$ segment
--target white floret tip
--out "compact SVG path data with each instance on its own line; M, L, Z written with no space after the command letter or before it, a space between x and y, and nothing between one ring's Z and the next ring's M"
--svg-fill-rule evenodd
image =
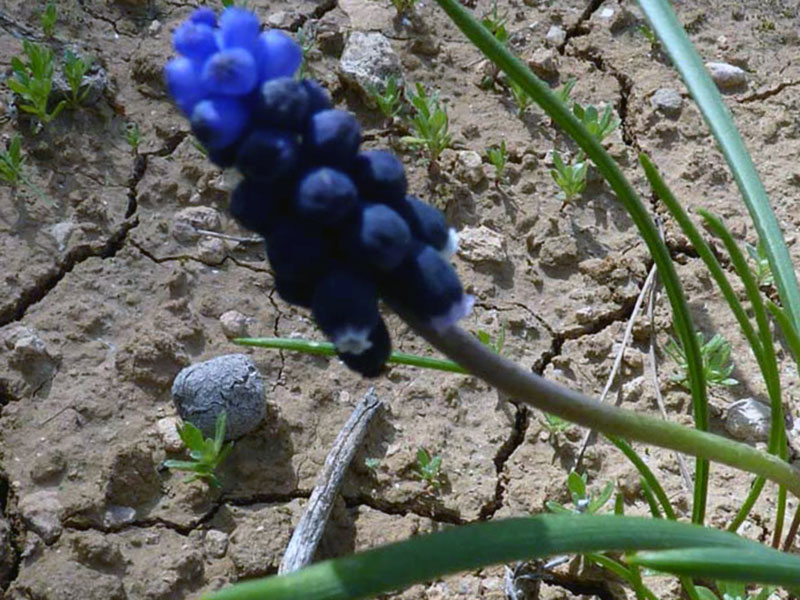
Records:
M443 314L430 319L430 326L439 333L443 332L471 313L475 302L475 297L468 294L463 294L460 300L454 303L448 311Z
M342 353L346 353L354 355L359 355L371 348L373 344L369 339L370 331L363 329L347 328L333 337L333 342L338 352Z
M448 259L452 256L458 251L459 245L459 233L453 228L448 229L448 238L445 247L440 250L441 257Z

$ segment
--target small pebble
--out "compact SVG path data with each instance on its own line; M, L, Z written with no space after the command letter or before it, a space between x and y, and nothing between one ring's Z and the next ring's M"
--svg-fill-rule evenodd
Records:
M197 243L197 255L199 260L208 265L214 266L219 265L223 262L227 256L227 247L225 243L222 239L215 237L210 237L206 236Z
M482 182L485 178L481 156L475 151L466 150L457 152L457 176L471 186L475 186Z
M485 226L478 227L466 227L459 234L459 256L471 262L487 262L502 263L507 260L505 241L504 237Z
M755 442L767 440L771 423L770 409L767 405L752 398L746 398L730 405L724 423L726 431L734 438L745 441Z
M705 64L710 73L713 80L720 89L724 90L728 90L744 86L747 81L747 74L743 69L731 64L719 62L710 62Z
M558 46L563 45L566 40L566 31L561 27L557 25L552 25L549 29L545 37L546 41L553 46Z
M173 216L172 231L173 237L178 241L184 243L190 243L199 239L201 235L196 230L200 229L217 232L221 231L221 217L219 212L212 208L203 206L192 206L179 211Z
M243 314L235 310L231 310L224 313L220 316L220 322L224 335L230 339L242 337L249 337L248 324L249 319Z
M227 552L229 537L227 533L215 529L211 529L206 532L204 542L206 553L213 558L223 558Z
M266 416L266 405L263 379L255 365L248 357L242 354L232 354L222 356L184 368L175 378L172 388L172 400L181 418L193 424L208 437L213 436L218 415L224 410L227 414L226 439L236 439L257 428Z
M680 94L675 90L667 88L660 88L655 92L651 98L651 105L654 109L658 110L671 117L675 117L680 114L683 104L683 100Z
M156 422L156 429L166 451L176 453L183 451L184 445L178 433L178 426L179 420L175 417L167 417L161 419Z
M539 76L545 79L550 79L555 78L558 74L558 64L555 51L551 48L538 48L528 61L528 66Z

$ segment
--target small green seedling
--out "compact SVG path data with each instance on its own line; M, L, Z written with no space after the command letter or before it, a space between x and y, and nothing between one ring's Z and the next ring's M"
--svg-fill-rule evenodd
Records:
M173 460L167 460L163 463L165 467L176 470L187 471L193 473L183 481L190 482L201 478L215 487L220 487L220 483L215 474L216 470L233 448L233 442L224 443L224 439L227 419L226 412L221 412L216 421L214 438L205 438L200 430L192 424L188 422L177 430L181 439L189 450L191 461Z
M555 91L555 94L560 101L566 104L568 104L570 100L571 94L577 81L575 78L569 78L562 86Z
M378 469L381 463L380 458L373 457L369 457L364 459L364 464L367 469L374 472Z
M734 363L730 358L732 349L730 344L721 334L715 334L708 342L704 342L704 334L697 330L696 335L701 354L705 379L708 385L734 386L739 382L730 376L734 368ZM688 370L688 363L685 351L681 344L671 337L664 350L678 364L678 372L670 378L684 388L689 389Z
M498 355L502 355L502 352L506 337L506 324L502 322L500 330L496 338L493 338L489 333L484 330L478 330L476 335L481 343Z
M520 118L529 107L533 104L533 99L523 87L513 80L509 79L507 82L509 90L517 107L517 114Z
M43 33L48 38L53 37L56 23L57 21L57 11L54 1L50 0L47 4L44 10L40 13L39 18Z
M301 49L302 55L302 61L297 75L298 79L303 79L308 75L309 71L308 66L310 53L314 48L316 44L316 37L314 31L307 25L302 27L297 31L296 40Z
M22 171L22 167L24 160L21 149L21 136L16 134L9 144L8 149L0 152L0 180L13 187L17 187L21 183L25 183L26 180Z
M586 184L586 176L588 168L588 162L585 158L582 160L577 160L569 165L565 164L559 152L554 150L553 155L554 169L550 170L551 175L556 183L561 189L563 202L562 208L585 190Z
M92 63L92 59L85 59L74 53L68 50L65 54L64 75L70 88L70 94L67 101L70 108L75 109L79 107L86 99L90 91L89 86L83 86L83 79L91 67Z
M138 123L132 122L126 125L124 132L124 136L125 140L131 148L133 153L137 155L139 146L141 142L141 132Z
M498 9L497 0L494 0L493 2L491 11L485 14L481 20L481 22L501 44L507 44L509 37L506 26L508 20L507 13L500 15Z
M235 3L235 1L233 0L221 0L222 5L225 9L226 8L233 6Z
M548 510L554 513L577 514L596 514L606 505L613 495L614 487L613 483L609 482L605 485L600 494L593 498L588 492L587 487L587 475L571 471L567 480L567 487L570 493L574 508L570 509L555 501L546 501L545 505Z
M759 287L774 285L774 280L772 272L763 242L759 241L758 245L754 246L748 243L745 244L746 250L748 254L755 264L755 268L753 270L753 274Z
M402 142L411 146L420 146L425 148L429 159L435 162L439 157L442 151L450 146L452 138L449 132L449 119L446 109L440 104L438 90L429 95L422 84L416 83L416 94L412 91L407 92L407 99L414 109L414 114L409 121L409 125L414 135L401 138Z
M54 68L52 51L45 46L24 40L23 45L24 51L27 61L23 62L21 58L16 56L11 59L13 74L7 81L9 88L21 97L22 101L19 107L22 111L36 116L42 125L46 125L58 116L67 103L63 99L51 111L47 109L52 87Z
M718 594L708 587L698 586L697 590L700 600L767 600L776 589L776 587L766 586L756 593L748 592L744 583L737 582L715 581L715 586L718 592Z
M382 90L377 86L370 86L367 88L370 96L386 119L390 121L396 117L400 112L402 107L402 90L399 84L396 76L392 75L386 81Z
M641 24L639 27L639 33L647 40L650 45L652 51L658 50L660 47L660 41L656 35L650 27L646 24Z
M414 467L414 476L423 482L425 486L438 491L442 486L444 482L444 477L441 471L442 458L437 455L431 455L425 448L419 448L416 457L416 463Z
M499 146L488 147L486 150L486 157L495 170L496 180L498 184L506 180L505 170L508 160L508 154L505 140L502 140Z
M416 5L419 0L391 0L391 4L392 4L396 12L397 16L401 17L406 15L410 12L413 11Z
M612 106L606 105L601 116L595 106L589 105L585 107L576 102L573 105L573 113L583 124L588 130L598 141L602 141L615 130L620 126L620 120L614 116Z
M572 423L560 417L546 412L542 412L543 418L542 424L549 433L551 440L572 427Z

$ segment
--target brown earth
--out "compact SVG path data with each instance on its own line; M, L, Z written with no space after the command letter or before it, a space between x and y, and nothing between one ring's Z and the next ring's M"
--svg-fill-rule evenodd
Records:
M171 52L170 31L195 5L170 0L62 0L53 48L59 53L67 46L94 57L109 77L103 97L93 107L65 113L39 134L13 110L13 97L3 96L2 135L23 134L27 174L50 202L26 188L0 187L0 505L0 582L8 599L170 599L193 597L238 580L273 573L337 432L369 385L334 360L263 350L247 350L267 381L268 419L239 443L220 471L221 492L160 468L165 457L182 458L162 432L176 413L170 401L170 382L182 366L241 350L224 335L219 316L233 309L248 317L249 334L320 338L308 315L278 300L261 245L175 232L176 214L188 207L209 207L224 213L233 176L213 169L193 144L186 123L166 99L160 72ZM508 333L504 352L519 363L596 398L605 384L626 324L651 263L632 223L607 187L594 176L584 194L564 210L549 172L551 149L573 154L576 148L533 107L519 118L507 92L482 90L480 55L429 0L419 4L423 32L399 26L388 0L274 1L250 1L261 18L293 31L308 23L321 32L309 66L338 102L364 121L367 146L400 148L397 129L389 129L336 75L343 41L351 31L382 31L402 61L405 80L437 87L449 110L455 148L444 153L439 174L430 172L413 151L402 151L412 190L444 209L458 229L471 228L498 243L492 253L461 253L454 263L478 305L465 328ZM565 482L584 433L576 428L549 435L542 415L499 395L478 379L395 366L373 384L389 407L355 459L318 556L336 556L459 523L543 512L545 500L567 501ZM500 1L516 49L556 85L576 77L575 100L613 106L623 123L607 145L646 199L651 197L635 159L639 149L649 153L687 207L707 207L722 216L740 240L755 243L755 233L721 156L674 70L641 33L642 17L635 3ZM692 2L678 3L679 14L704 59L732 63L747 70L747 84L725 95L765 181L794 258L799 260L794 199L800 181L797 153L800 69L796 4L773 2ZM714 428L732 400L765 394L755 362L694 251L669 221L666 234L700 329L724 333L733 342L738 387L713 389ZM588 448L584 463L592 491L617 482L630 515L649 512L635 470L611 445L601 440ZM640 316L613 398L627 407L657 414L652 377L647 366L648 321ZM503 569L498 567L413 587L396 598L503 598ZM44 3L4 0L0 7L0 60L6 75L25 37L43 41L36 18ZM750 487L751 476L714 465L708 521L724 527ZM671 452L640 447L684 518L692 505ZM498 186L487 160L478 175L459 168L460 151L484 152L504 139L510 151L509 182ZM572 564L561 585L543 585L543 598L571 597L570 582L589 582L608 598L625 595L602 574ZM689 397L668 379L675 366L662 356L660 385L671 420L691 424ZM437 493L411 476L418 446L440 455L447 484ZM769 485L741 531L756 540L770 538L776 491ZM798 378L786 352L780 354L787 407L796 416ZM391 318L395 346L406 352L430 352L401 321ZM668 116L652 107L652 94L669 87L684 97L680 112ZM666 343L670 321L665 299L659 299L655 320L660 348ZM143 141L135 156L122 133L130 122L140 124ZM229 217L202 225L235 236L246 235ZM544 38L553 24L566 31L566 43L552 48ZM651 582L664 598L677 595L674 581L658 578ZM473 9L481 16L492 4L482 0ZM376 470L365 467L365 458L381 459Z

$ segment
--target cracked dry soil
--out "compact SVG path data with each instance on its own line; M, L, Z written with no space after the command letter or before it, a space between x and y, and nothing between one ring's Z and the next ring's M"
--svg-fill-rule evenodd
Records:
M21 189L0 188L0 508L0 583L7 599L172 599L192 597L238 580L273 573L337 432L368 385L332 359L247 349L268 383L268 419L240 442L221 471L223 489L215 491L158 468L166 457L181 457L163 429L175 417L168 390L181 367L225 353L240 352L224 335L219 316L234 309L246 316L251 335L319 337L307 315L276 298L262 246L189 233L175 226L190 208L206 229L234 236L246 235L225 213L232 176L212 169L193 144L185 123L166 99L159 73L170 51L170 31L194 5L175 1L58 0L57 50L73 46L97 59L111 83L95 107L65 114L36 136L10 111L11 97L4 97L3 136L23 132L28 174L53 203ZM519 119L506 91L483 91L480 57L430 1L420 3L424 31L411 31L395 23L388 1L250 1L263 20L293 31L308 22L318 33L309 68L338 101L365 122L366 146L397 149L407 166L411 189L444 209L457 228L491 233L502 250L462 252L454 262L478 304L466 328L507 333L504 352L521 364L596 397L600 393L651 262L633 226L606 186L594 176L580 198L563 211L549 172L549 151L575 152L574 146L533 107ZM332 557L463 522L543 512L545 499L566 501L565 482L584 433L574 427L556 436L548 434L541 416L471 378L394 366L374 384L390 408L373 426L350 471L317 557ZM633 3L570 0L560 3L499 0L515 50L555 86L576 77L575 100L613 106L622 121L608 148L648 199L635 153L648 151L687 207L705 206L725 218L741 241L755 242L755 234L719 153L676 74L640 32L642 17ZM796 6L778 2L691 2L678 4L679 15L705 59L733 63L748 71L748 84L725 95L761 171L796 260L796 245L800 82ZM405 80L437 86L448 106L455 142L434 174L398 145L398 136L337 77L338 56L350 31L382 31L401 60ZM733 344L740 386L712 393L716 429L729 401L765 394L753 359L688 243L668 220L665 230L700 328L725 332ZM646 358L650 321L639 316L612 399L630 408L656 414L655 389ZM614 480L631 515L649 512L635 470L602 439L589 447L583 461L592 490ZM496 567L410 588L393 598L503 598L503 570ZM544 599L586 595L620 599L626 593L607 575L572 562L540 588ZM5 74L24 37L43 41L35 25L40 3L5 0L0 6L0 56ZM729 521L749 487L751 477L714 465L708 521L722 527ZM672 453L641 448L684 518L691 504ZM461 151L483 152L504 139L510 151L509 182L498 187L486 161L477 173L461 169ZM434 495L410 475L419 446L441 455L448 484ZM664 363L658 380L671 420L691 423L689 398L668 381L672 366ZM774 513L774 489L769 487L741 531L752 538L769 539ZM392 338L403 352L429 351L398 319L391 319ZM678 111L667 115L652 106L652 95L665 87L684 97ZM781 355L787 409L796 414L797 380L785 354ZM669 334L669 311L660 298L654 320L659 348ZM122 138L127 123L139 123L143 141L136 157ZM662 597L676 597L675 583L665 578L652 584ZM554 24L564 29L564 42L551 47L544 37ZM365 468L367 457L381 459L378 469ZM474 10L482 15L492 3L480 0Z

